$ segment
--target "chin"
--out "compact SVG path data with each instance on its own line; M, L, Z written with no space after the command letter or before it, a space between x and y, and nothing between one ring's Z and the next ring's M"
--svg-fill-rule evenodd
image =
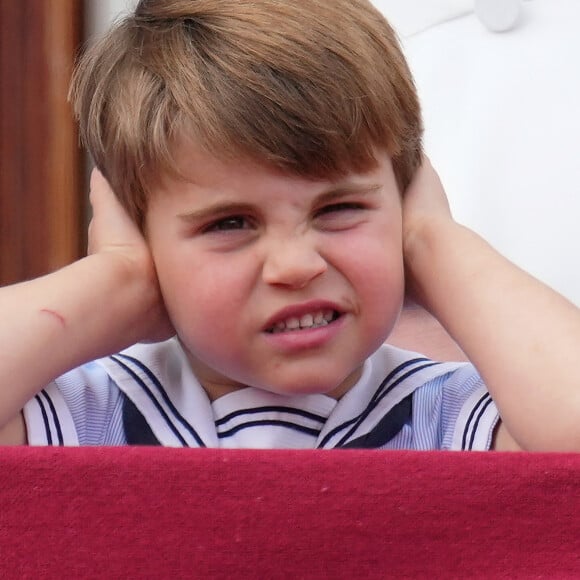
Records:
M322 379L319 373L316 377L302 377L296 381L266 385L258 385L258 387L280 395L291 396L300 395L323 394L336 398L342 396L356 381L360 375L358 368L345 376Z
M280 394L293 395L327 394L328 395L338 387L335 384L331 385L323 384L325 385L312 385L305 387L301 385L297 387L296 386L290 387L281 391Z

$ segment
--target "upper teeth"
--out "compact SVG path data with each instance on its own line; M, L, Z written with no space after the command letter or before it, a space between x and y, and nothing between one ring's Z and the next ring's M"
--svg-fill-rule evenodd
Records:
M274 333L283 331L317 327L326 325L333 320L334 314L332 310L326 310L307 314L306 314L299 318L297 317L291 317L283 321L277 322L271 330Z

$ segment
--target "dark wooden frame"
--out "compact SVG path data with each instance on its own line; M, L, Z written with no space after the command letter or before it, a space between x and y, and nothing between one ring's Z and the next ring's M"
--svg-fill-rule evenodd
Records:
M0 0L0 283L5 284L36 276L55 269L79 257L84 245L84 219L85 203L82 155L79 149L76 129L66 97L73 63L82 38L82 0Z

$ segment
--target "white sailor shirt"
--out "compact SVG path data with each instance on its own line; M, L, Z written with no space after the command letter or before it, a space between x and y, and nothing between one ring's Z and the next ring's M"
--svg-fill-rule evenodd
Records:
M281 395L250 387L224 395L212 403L192 371L179 341L174 338L158 344L138 344L120 353L79 367L58 378L26 404L24 413L29 445L107 445L152 444L174 447L271 448L364 448L434 450L486 450L490 448L499 413L482 380L471 364L435 362L415 353L384 345L364 362L361 378L339 401L323 394Z

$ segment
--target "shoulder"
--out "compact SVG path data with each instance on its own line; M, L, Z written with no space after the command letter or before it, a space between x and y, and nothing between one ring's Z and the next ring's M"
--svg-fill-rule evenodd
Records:
M457 368L426 383L415 391L413 400L415 425L427 425L429 417L435 431L434 435L438 441L437 448L447 450L488 450L492 448L494 431L499 419L499 413L482 379L472 364L463 364Z
M48 385L26 404L23 410L28 443L32 445L106 445L123 443L122 416L122 396L115 384L103 368L96 362L91 362L67 372Z
M416 353L384 345L372 358L376 383L384 375L382 391L388 390L398 397L412 396L412 419L391 446L395 448L474 450L486 450L491 448L494 430L499 418L497 410L480 375L472 364L463 362L438 362Z
M26 404L23 410L23 415L28 443L32 445L110 445L123 444L125 440L123 425L123 388L136 374L135 370L128 374L124 368L131 363L143 375L152 365L156 368L164 365L164 361L175 355L177 348L173 341L148 345L136 345L118 354L84 364L65 373L48 385ZM119 385L119 376L123 383Z
M98 361L118 388L139 412L153 431L157 441L166 446L205 446L204 442L215 438L215 431L209 399L197 379L177 337L160 343L138 344L120 353ZM204 425L203 436L197 431L200 423Z

